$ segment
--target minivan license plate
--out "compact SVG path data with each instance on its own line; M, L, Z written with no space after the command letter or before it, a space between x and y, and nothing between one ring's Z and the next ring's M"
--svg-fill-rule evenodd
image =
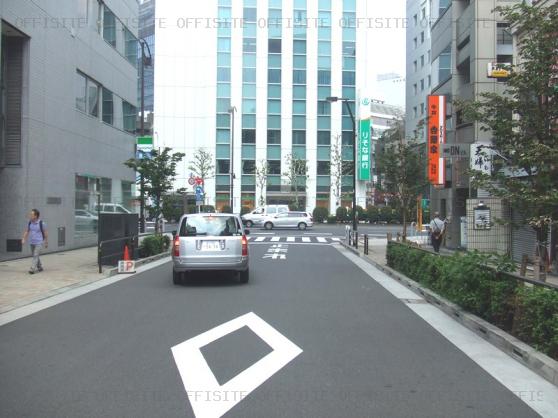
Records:
M221 246L219 241L202 241L201 250L204 251L219 251L221 250Z

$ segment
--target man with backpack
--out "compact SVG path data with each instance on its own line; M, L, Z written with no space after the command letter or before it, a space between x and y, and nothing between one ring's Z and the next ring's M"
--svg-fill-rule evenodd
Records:
M25 244L28 238L33 258L31 268L28 274L34 274L43 271L43 268L40 259L40 252L43 246L48 249L48 233L46 229L46 225L40 218L40 212L36 209L32 209L29 216L29 221L26 229L23 235L22 244Z
M440 247L443 237L445 230L445 223L442 219L441 221L439 212L434 212L434 219L430 222L431 242L435 252L439 254Z

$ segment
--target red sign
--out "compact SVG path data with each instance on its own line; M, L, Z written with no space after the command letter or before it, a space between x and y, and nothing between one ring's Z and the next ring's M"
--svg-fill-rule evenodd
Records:
M445 123L446 111L446 101L445 96L428 95L428 126L427 139L428 171L428 180L434 185L441 185L445 184L445 167L444 160L441 156L441 144L445 144L446 127Z

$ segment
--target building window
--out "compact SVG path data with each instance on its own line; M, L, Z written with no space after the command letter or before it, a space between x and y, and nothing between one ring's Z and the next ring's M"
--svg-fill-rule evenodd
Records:
M293 100L293 115L305 115L306 113L306 101L304 100Z
M281 39L269 39L268 42L268 52L271 53L281 53L282 45L281 46L282 42Z
M425 110L425 106L424 103L421 103L420 106L420 112L421 116L424 115Z
M124 130L131 133L135 132L136 124L137 112L136 107L124 100L122 101L123 117L123 126Z
M421 92L424 91L425 85L424 80L423 78L420 82Z
M280 84L281 82L281 70L279 69L268 69L268 82L271 83L276 84Z
M416 82L413 86L414 95L417 95L418 90Z
M220 67L222 68L217 68L217 81L220 82L230 82L231 80L231 70L230 68L226 68Z
M293 42L293 46L294 54L306 54L306 41L302 40L294 40Z
M268 114L281 114L281 101L279 100L268 100Z
M111 45L116 49L116 18L112 11L105 6L103 8L103 38Z
M416 119L418 115L417 111L417 107L415 105L413 108L413 114L415 119Z
M513 37L509 28L509 24L505 23L497 23L497 44L500 45L511 45L513 42Z
M77 85L76 108L94 117L98 117L99 111L99 99L100 85L96 82L78 71L77 76Z
M418 45L418 40L416 37L413 39L414 49L417 49Z
M226 160L218 159L217 162L217 174L230 174L230 160Z
M281 143L281 131L279 130L268 130L267 133L267 144L270 145L280 145Z
M243 41L243 52L248 53L255 53L256 51L256 38L244 38ZM230 39L229 41L229 46L230 44Z
M293 84L306 84L306 70L293 70Z
M350 86L354 86L356 82L356 72L348 71L343 71L342 76L342 84L345 85Z
M125 54L124 54L126 58L132 65L137 66L138 42L137 38L133 35L131 31L124 27Z
M243 129L242 132L242 144L255 144L256 142L256 130L254 129Z
M417 26L418 22L418 17L416 13L413 17L414 22L414 26Z
M280 175L281 173L281 161L272 160L268 160L267 164L268 166L268 174L273 175Z
M330 162L328 161L317 161L317 175L330 175Z
M256 164L254 160L243 160L242 163L242 174L255 174L256 172Z
M446 47L438 57L433 61L432 66L432 71L431 71L434 76L433 84L436 86L448 80L451 76L451 44Z
M414 72L416 72L418 69L417 61L415 60L413 63Z
M299 131L293 131L292 134L292 144L295 145L305 145L306 143L306 131L301 130Z
M356 56L356 42L348 41L344 41L342 45L343 49L342 52L344 56Z
M112 125L114 121L113 122L114 114L114 110L113 93L109 90L103 87L102 92L102 118L105 123Z
M243 10L243 18L245 22L252 22L252 23L257 21L257 9L255 8L251 8L245 7Z
M317 112L318 115L322 116L326 116L331 115L331 103L330 103L326 101L318 101Z
M331 71L329 70L318 70L318 85L331 85Z
M423 44L425 40L425 35L424 31L422 32L421 33L421 44Z
M318 131L317 142L318 145L324 145L329 146L331 143L331 135L330 131Z
M425 64L425 59L423 54L420 59L421 63L421 68L423 68Z

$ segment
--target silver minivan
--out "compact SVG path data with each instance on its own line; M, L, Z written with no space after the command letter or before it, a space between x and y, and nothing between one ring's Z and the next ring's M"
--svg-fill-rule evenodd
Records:
M247 283L249 279L248 248L248 241L246 235L250 232L244 229L240 217L233 214L198 213L183 215L179 222L179 228L174 238L172 251L173 269L173 284L181 284L189 272L202 270L207 271L230 271L239 274L240 282Z
M288 205L268 205L259 207L252 211L242 216L242 220L247 227L251 227L255 225L261 225L264 218L269 216L273 216L280 213L284 213L289 211Z

